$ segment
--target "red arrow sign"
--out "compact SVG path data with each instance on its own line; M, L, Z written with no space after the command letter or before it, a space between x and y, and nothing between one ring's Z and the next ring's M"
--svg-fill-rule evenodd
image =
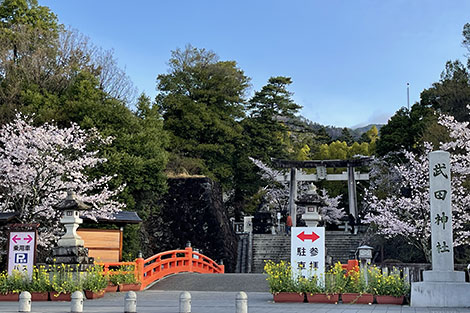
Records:
M16 235L12 238L12 240L16 245L17 243L17 241L22 239L20 238Z
M313 234L305 234L303 230L297 237L301 240L303 241L306 240L312 240L312 242L313 242L319 238L321 238L314 232L311 233Z
M32 241L33 237L30 237L32 236L28 234L27 237L22 238L26 241L27 241L28 244Z

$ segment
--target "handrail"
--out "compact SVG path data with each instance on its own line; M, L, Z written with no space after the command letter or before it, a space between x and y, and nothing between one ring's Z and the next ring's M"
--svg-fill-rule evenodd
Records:
M141 284L141 290L142 290L155 281L169 275L184 272L211 273L224 273L225 271L224 265L220 265L208 257L198 252L193 251L191 247L188 247L183 250L173 250L159 253L146 259L138 258L133 262L110 262L100 263L104 268L104 273L111 273L109 267L128 265L133 265L135 269L135 274L137 279Z

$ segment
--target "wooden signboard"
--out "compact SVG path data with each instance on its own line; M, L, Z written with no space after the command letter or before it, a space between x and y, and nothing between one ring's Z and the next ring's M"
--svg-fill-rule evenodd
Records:
M120 230L87 229L80 228L77 233L84 241L84 245L89 251L89 256L95 258L95 261L102 262L117 262L121 261L122 257L122 231Z

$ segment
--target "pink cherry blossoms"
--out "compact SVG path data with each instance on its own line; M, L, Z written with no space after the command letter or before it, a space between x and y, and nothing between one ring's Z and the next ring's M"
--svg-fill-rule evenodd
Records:
M40 223L38 242L41 246L50 246L57 238L57 233L62 230L59 225L60 213L52 207L65 198L67 190L75 191L79 199L92 205L92 209L88 210L84 215L93 219L100 217L109 217L114 213L119 211L124 205L112 199L123 189L110 190L107 185L113 176L105 176L94 178L87 177L86 171L91 169L106 161L106 159L97 157L98 151L87 151L88 144L106 144L110 142L109 138L103 139L95 132L86 132L73 123L69 128L62 129L47 123L39 127L32 126L32 121L18 113L14 122L4 125L0 130L0 212L16 212L21 223Z
M429 261L431 257L430 240L429 170L428 153L434 150L430 143L425 143L423 155L417 155L411 152L404 151L405 161L399 165L392 165L383 160L377 161L371 173L372 179L371 187L365 192L365 206L369 212L365 217L365 222L372 223L377 226L377 233L389 238L400 235L407 239L409 243L421 250ZM452 201L454 242L455 246L470 243L470 231L465 225L470 224L470 214L468 210L470 206L470 193L463 183L469 178L470 170L470 129L468 129L468 122L463 123L457 122L452 116L440 116L439 123L448 129L451 141L440 144L440 149L451 153L452 193L451 197ZM389 170L384 170L387 166Z

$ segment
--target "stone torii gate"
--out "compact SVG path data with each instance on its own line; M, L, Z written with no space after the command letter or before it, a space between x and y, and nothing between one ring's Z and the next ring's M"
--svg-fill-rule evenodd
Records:
M356 219L358 215L356 189L356 181L361 180L369 180L369 173L359 173L354 170L355 167L368 165L371 162L372 158L368 157L359 157L361 158L346 160L316 160L298 161L273 159L273 165L278 168L290 168L290 178L288 173L277 177L276 180L281 182L290 181L289 206L289 211L292 218L293 226L296 227L296 206L295 201L297 197L297 181L318 181L322 180L333 181L348 181L349 211ZM316 174L302 174L298 175L297 170L303 168L316 168ZM340 174L327 174L327 168L346 168L347 171Z

